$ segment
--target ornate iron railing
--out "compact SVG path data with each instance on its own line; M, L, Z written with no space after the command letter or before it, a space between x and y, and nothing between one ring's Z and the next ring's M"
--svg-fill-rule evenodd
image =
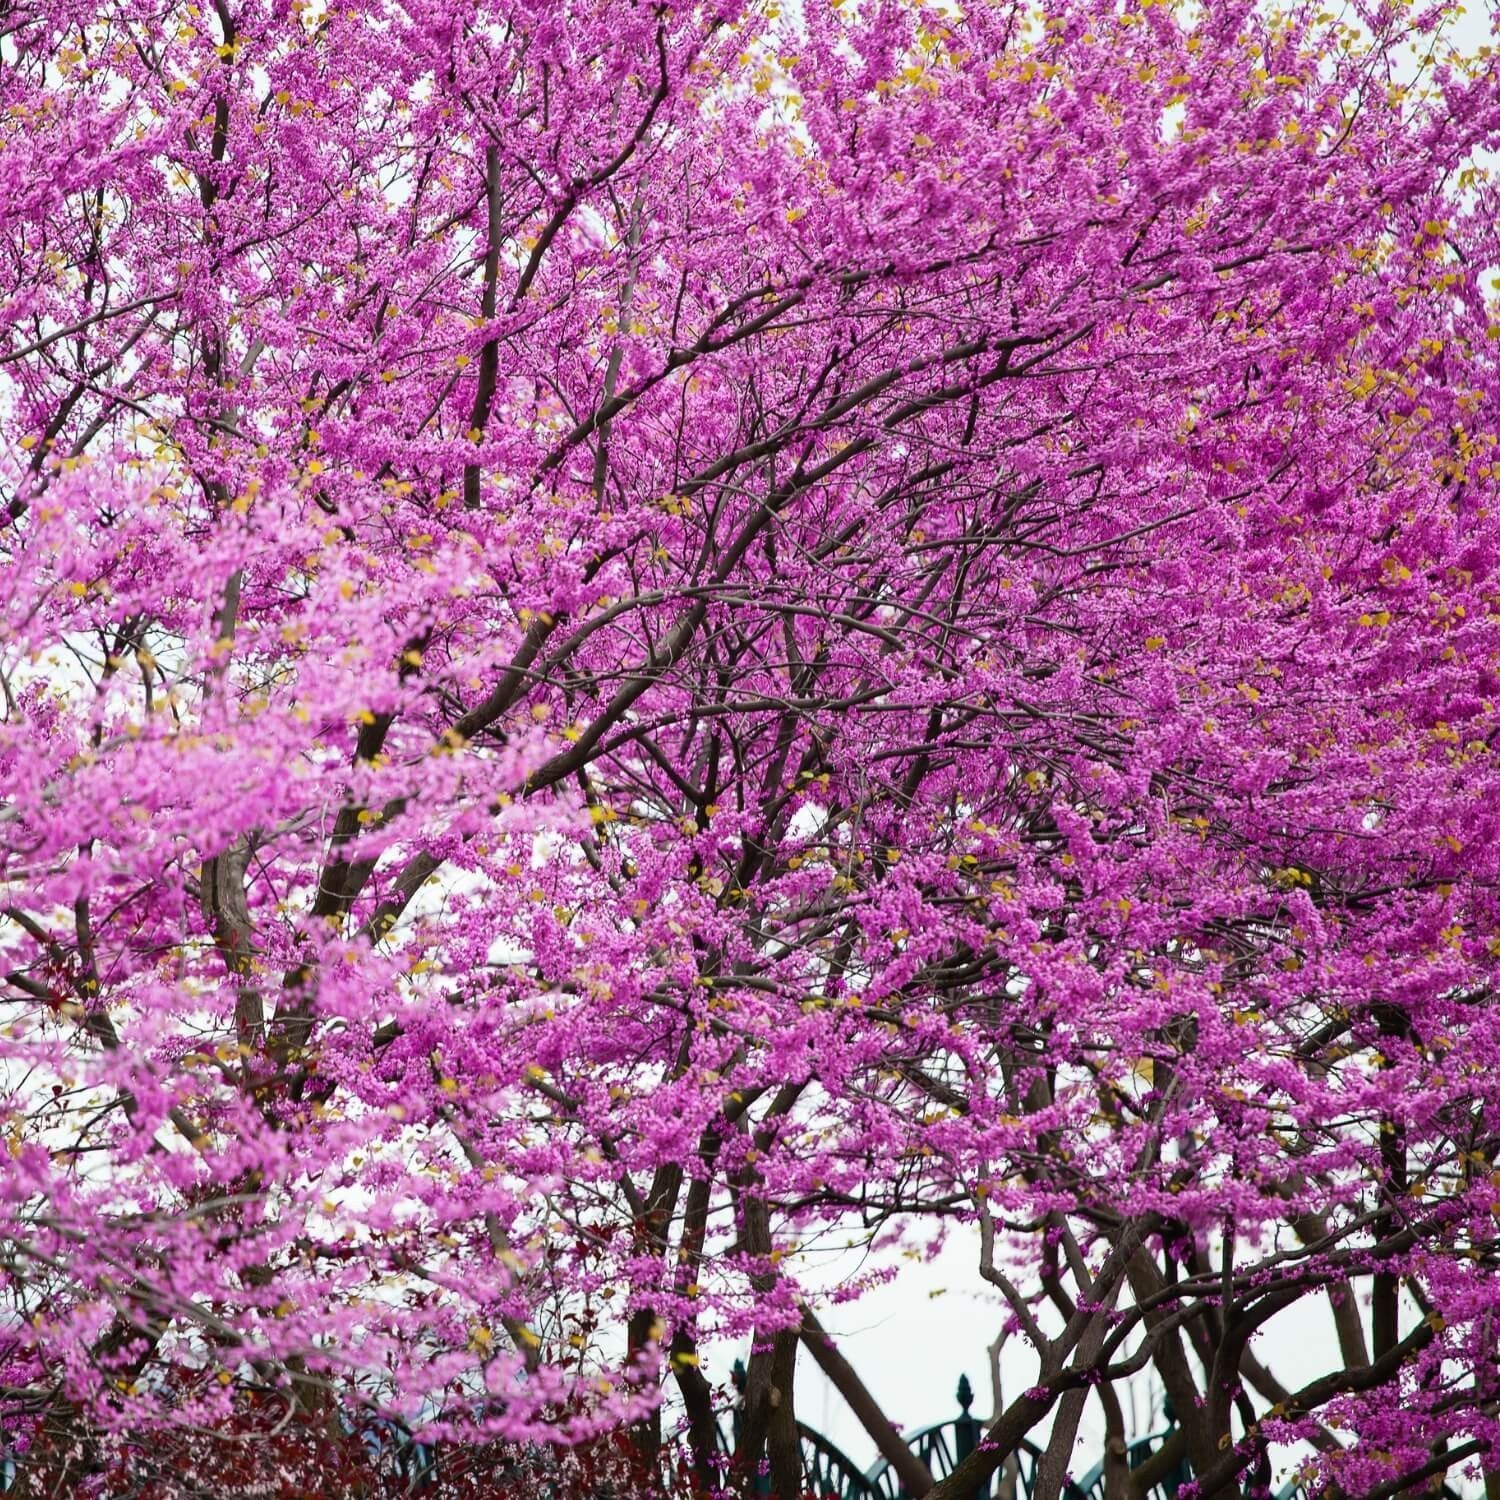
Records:
M798 1422L805 1494L813 1500L913 1500L894 1467L884 1458L864 1471L830 1439L804 1423ZM418 1441L402 1425L377 1418L346 1424L412 1496L439 1483L441 1451ZM937 1482L948 1477L983 1441L983 1423L972 1414L973 1390L966 1376L960 1376L956 1394L960 1410L956 1416L913 1432L903 1439ZM1024 1439L990 1478L964 1500L1033 1500L1040 1449ZM1178 1434L1169 1410L1166 1429L1134 1439L1126 1450L1128 1468L1137 1470ZM742 1420L739 1400L720 1414L716 1438L722 1462L727 1466L738 1445ZM1105 1500L1105 1466L1103 1461L1063 1488L1064 1500ZM1192 1481L1191 1467L1184 1456L1156 1481L1146 1500L1175 1500L1180 1489ZM0 1493L11 1488L18 1477L16 1462L0 1447ZM1277 1491L1274 1500L1309 1500L1303 1481L1294 1480ZM732 1378L737 1393L744 1393L745 1370L736 1360ZM756 1493L770 1494L769 1474L756 1475ZM1462 1500L1457 1491L1445 1483L1436 1500Z
M905 1441L924 1463L935 1481L945 1478L978 1447L983 1437L983 1423L972 1415L973 1389L966 1375L960 1376L956 1394L961 1411L955 1418L915 1431ZM998 1472L975 1490L970 1500L1032 1500L1040 1450L1025 1440L1007 1457ZM883 1497L890 1495L896 1500L911 1500L906 1490L900 1486L888 1461L883 1459L867 1472L871 1482L895 1481L895 1489L875 1491Z

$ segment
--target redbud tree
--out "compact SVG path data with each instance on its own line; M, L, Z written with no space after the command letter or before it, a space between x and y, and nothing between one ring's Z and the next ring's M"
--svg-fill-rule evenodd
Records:
M971 1495L1023 1438L1041 1444L1039 1494L1057 1497L1087 1402L1100 1403L1119 1497L1186 1460L1204 1498L1249 1493L1296 1442L1330 1495L1386 1497L1440 1475L1500 1475L1500 912L1496 220L1485 155L1500 139L1496 62L1442 5L1063 0L656 0L13 0L0 23L0 1135L0 1424L24 1494L176 1493L298 1478L315 1438L388 1417L462 1451L618 1450L683 1493L769 1478L776 1496L797 1495L796 1357L830 1361L806 1267L812 1247L974 1234L976 1275L1036 1368L936 1500ZM1171 1394L1180 1425L1153 1471L1125 1471L1120 1391L1148 1375ZM750 1358L738 1450L726 1475L712 1460L721 1378L699 1346L737 1340ZM1297 1311L1336 1330L1315 1377L1266 1365L1256 1334ZM844 1371L875 1441L892 1452L890 1424Z

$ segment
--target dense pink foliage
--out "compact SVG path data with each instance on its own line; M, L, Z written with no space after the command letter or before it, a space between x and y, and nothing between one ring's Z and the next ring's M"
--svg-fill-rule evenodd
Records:
M127 1445L277 1406L365 1400L451 1435L585 1438L629 1420L646 1448L670 1376L701 1436L709 1399L698 1342L754 1332L745 1444L783 1481L801 1244L978 1222L991 1278L1040 1354L1036 1384L998 1418L995 1454L1149 1364L1174 1394L1203 1494L1240 1493L1266 1445L1310 1436L1346 1495L1385 1495L1439 1452L1500 1469L1500 1011L1496 1011L1500 522L1495 515L1497 202L1474 151L1500 142L1495 60L1451 58L1441 10L1149 4L662 3L16 0L0 43L0 363L1 933L0 1424L43 1483L77 1487ZM1265 1318L1305 1297L1338 1307L1341 1346L1322 1385L1283 1394L1245 1351Z

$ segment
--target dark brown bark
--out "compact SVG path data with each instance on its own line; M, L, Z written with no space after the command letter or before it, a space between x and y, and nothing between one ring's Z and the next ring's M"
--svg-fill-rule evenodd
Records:
M803 1492L801 1447L796 1425L794 1394L795 1367L799 1340L796 1330L779 1330L773 1340L771 1406L767 1443L773 1500L799 1500Z
M1131 1500L1128 1449L1123 1411L1114 1388L1107 1383L1102 1383L1096 1388L1105 1418L1106 1435L1103 1462L1104 1500Z

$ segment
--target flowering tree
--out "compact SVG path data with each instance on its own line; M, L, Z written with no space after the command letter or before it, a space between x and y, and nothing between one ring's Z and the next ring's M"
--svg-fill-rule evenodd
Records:
M914 1491L928 1480L822 1337L799 1270L806 1247L978 1226L982 1275L1036 1352L1037 1376L935 1498L970 1495L1028 1433L1043 1443L1038 1492L1057 1496L1087 1398L1121 1438L1119 1384L1154 1369L1181 1420L1170 1448L1132 1478L1113 1442L1110 1493L1133 1496L1186 1458L1205 1497L1266 1483L1271 1445L1310 1440L1319 1482L1374 1500L1466 1466L1499 1480L1500 1014L1496 1014L1500 573L1494 505L1496 201L1482 165L1500 130L1494 59L1454 52L1445 9L1204 4L626 3L15 0L0 45L4 529L0 529L0 1079L0 1422L27 1494L88 1493L127 1477L166 1496L223 1463L216 1493L290 1474L368 1419L393 1415L454 1442L627 1446L640 1473L658 1472L668 1385L687 1414L692 1488L718 1485L706 1338L752 1338L735 1483L764 1461L778 1497L801 1490L793 1391L799 1342L832 1368ZM1339 1341L1319 1379L1290 1388L1255 1355L1256 1332L1304 1299L1331 1307Z

